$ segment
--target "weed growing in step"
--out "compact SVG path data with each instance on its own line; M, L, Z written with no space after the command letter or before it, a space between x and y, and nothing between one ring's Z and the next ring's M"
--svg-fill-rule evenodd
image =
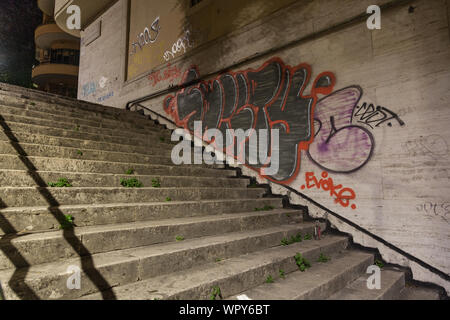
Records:
M330 258L326 256L322 253L321 253L318 259L318 262L322 263L326 263L331 260Z
M163 142L165 142L165 138L164 137L160 137L160 141Z
M81 150L77 150L77 155L82 156L83 156L83 152Z
M169 197L168 197L164 200L167 202L171 202L173 200Z
M176 236L176 241L178 242L183 241L186 239L182 236Z
M294 258L298 267L299 267L300 271L303 272L307 270L307 269L311 267L311 265L299 252Z
M65 230L72 229L74 226L74 217L71 215L65 215L65 219L62 223L59 228L61 230Z
M297 243L302 242L302 237L301 233L296 234L298 235L292 236L289 240L288 238L284 238L281 240L281 244L284 246L286 246L290 245L294 243Z
M218 300L218 298L223 299L221 292L221 291L220 287L216 286L212 289L212 292L210 296L210 300Z
M312 240L312 235L310 234L306 234L304 238L304 240Z
M160 180L158 179L152 179L152 187L155 188L160 188L161 186Z
M67 178L61 178L55 183L49 182L48 185L49 187L56 188L72 187L72 185Z
M375 260L375 265L379 267L381 270L384 266L384 263L383 262L379 260Z
M261 208L255 208L254 211L269 211L274 210L274 207L272 206L266 205L265 207Z
M120 182L123 187L132 188L139 188L143 187L143 186L142 182L141 182L135 178L131 178L133 179L121 179L121 181Z
M37 104L35 102L31 102L30 104L31 106L35 106Z
M279 271L280 277L280 278L284 279L285 277L285 271L280 269Z
M222 258L218 258L214 261L216 261L216 263L218 263L224 260Z
M133 168L131 168L127 170L125 174L128 175L133 175L135 171Z
M76 131L79 131L80 129L80 125L77 125L75 128Z
M270 275L269 275L266 280L266 283L274 283L274 280L272 276Z
M250 188L257 188L260 186L256 183L252 183L247 187Z

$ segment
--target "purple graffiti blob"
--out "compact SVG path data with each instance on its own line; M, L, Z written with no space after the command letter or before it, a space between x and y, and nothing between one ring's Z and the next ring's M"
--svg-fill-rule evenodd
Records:
M334 173L351 173L357 171L367 164L371 157L375 146L373 135L366 128L352 124L353 110L358 103L362 95L362 89L357 86L351 86L335 92L324 98L317 103L314 117L315 123L316 133L314 141L309 147L308 156L315 164L324 170Z

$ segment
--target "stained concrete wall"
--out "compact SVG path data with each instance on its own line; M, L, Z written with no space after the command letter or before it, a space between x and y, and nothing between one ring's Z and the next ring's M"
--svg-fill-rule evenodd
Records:
M449 121L450 39L449 16L450 0L380 1L333 0L299 1L288 7L173 61L170 66L161 66L159 73L171 68L175 76L156 82L155 71L130 82L125 82L127 46L127 5L125 0L120 0L98 20L102 22L101 37L81 49L79 98L121 108L130 100L161 90L180 82L182 73L192 65L196 65L200 74L208 74L242 61L235 72L249 68L257 69L276 55L287 67L307 63L312 67L312 77L304 92L305 96L314 91L311 81L326 70L335 76L334 92L347 92L348 96L323 95L318 92L314 116L323 119L323 130L300 156L300 168L287 185L315 201L310 202L279 185L259 176L254 170L243 168L246 174L256 176L262 182L270 182L275 193L288 194L293 203L308 205L313 216L328 218L339 230L351 233L357 243L370 247L378 248L387 262L411 267L415 279L442 285L449 293L450 251L449 146L450 132ZM382 30L368 30L365 17L360 18L371 4L382 5ZM402 254L337 219L314 204L318 204L366 229L406 253ZM331 126L330 115L338 120L337 129L354 126L340 131L332 136L331 145L320 145L327 128ZM344 189L351 200L346 207L346 201L336 202L337 195L330 193L330 183L339 191ZM164 115L164 95L145 104ZM372 120L382 119L383 112L364 108L364 102L367 108L371 105L384 107L384 114L399 116L384 122ZM246 63L246 59L266 50L286 46L281 49ZM429 268L410 259L412 256L447 275L446 279ZM84 90L90 82L96 84L95 90ZM324 172L326 172L326 184L320 181ZM315 131L320 128L316 120Z

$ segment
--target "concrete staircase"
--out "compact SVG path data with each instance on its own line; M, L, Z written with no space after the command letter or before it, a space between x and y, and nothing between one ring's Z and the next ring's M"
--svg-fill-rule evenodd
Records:
M366 268L373 263L373 255L349 249L347 237L325 234L322 240L305 240L304 236L313 233L315 223L303 221L303 211L283 208L281 198L264 197L265 189L249 187L249 180L236 177L236 171L215 167L197 166L173 166L170 157L172 145L169 131L137 113L86 103L1 84L0 89L0 217L0 282L5 299L210 299L215 288L220 288L219 297L232 299L244 295L252 299L306 299L399 298L406 285L403 272L384 270L382 291L373 292L365 288ZM313 265L305 272L300 272L293 257L300 252ZM68 289L67 283L77 268L81 271L81 288L73 290ZM137 178L144 186L139 188L124 188L120 179ZM303 234L303 241L282 247L280 240L294 236ZM56 182L62 178L68 179L72 187L49 187L48 182ZM316 262L321 253L332 259L326 263ZM265 283L270 276L275 283ZM132 168L133 175L125 174Z

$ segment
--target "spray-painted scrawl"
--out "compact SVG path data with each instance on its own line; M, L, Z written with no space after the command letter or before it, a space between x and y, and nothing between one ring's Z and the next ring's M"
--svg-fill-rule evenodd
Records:
M308 64L301 64L295 67L285 65L281 59L275 58L268 61L260 68L256 70L251 69L235 73L230 72L222 75L211 81L204 81L180 91L174 96L167 97L164 103L165 111L173 117L177 125L186 128L193 134L194 121L203 121L204 130L211 129L219 129L226 137L226 129L267 129L279 129L280 141L280 162L278 174L267 178L280 183L289 184L297 175L300 168L301 150L306 151L314 139L313 116L318 94L328 94L332 92L335 82L335 76L329 72L322 73L315 79L310 95L305 95L304 91L310 80L311 68ZM193 66L184 76L183 83L189 82L199 77L198 70ZM225 147L227 153L239 156L244 151L243 146L236 146L232 144ZM259 172L262 166L251 166ZM237 147L237 152L228 152L233 149ZM267 143L272 146L270 136ZM245 153L247 160L249 153L248 149ZM269 158L271 148L267 148Z
M202 81L179 91L175 96L171 95L164 100L164 109L175 121L178 126L183 127L193 133L194 121L202 121L204 127L202 132L208 129L219 129L225 137L228 129L261 130L279 129L279 147L280 161L278 174L266 178L278 183L289 184L297 177L300 169L301 151L305 151L310 160L325 171L337 173L349 173L359 170L369 161L376 145L371 129L394 118L398 120L401 125L405 125L396 115L385 108L370 109L365 105L358 107L363 91L359 86L352 86L333 92L335 84L335 75L329 71L318 75L312 85L310 95L304 93L312 74L310 65L303 64L293 67L286 65L278 58L273 58L262 65L259 69L225 73L210 81ZM226 141L235 141L222 150L238 159L241 153L245 152L245 159L248 160L249 149L248 142L249 138L238 146L235 139L227 137ZM200 76L196 67L192 67L185 73L182 83L192 82ZM266 143L271 147L261 149L268 150L268 159L273 148L271 136ZM260 173L264 164L248 166ZM319 94L326 95L321 100L317 99Z

